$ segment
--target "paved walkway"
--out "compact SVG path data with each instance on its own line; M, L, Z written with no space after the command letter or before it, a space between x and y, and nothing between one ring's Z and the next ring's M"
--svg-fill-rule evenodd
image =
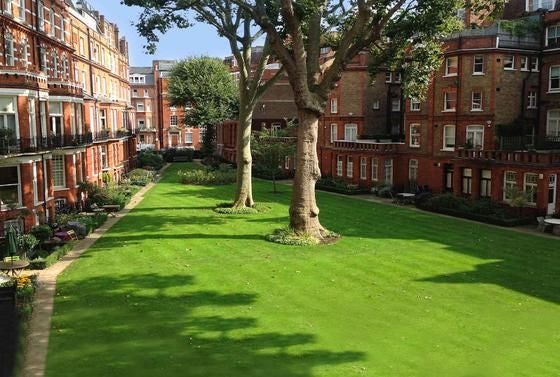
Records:
M142 201L144 194L152 188L157 182L157 181L142 188L138 193L134 195L129 204L117 214L117 217L109 217L107 221L99 228L85 239L78 241L72 250L58 262L46 269L37 272L39 285L35 297L33 307L34 308L27 336L26 346L25 363L20 374L21 377L43 377L45 373L46 360L47 356L49 336L51 325L51 319L53 311L57 277L73 262L77 259L102 236L123 217L131 211L136 205ZM166 169L170 165L166 165L161 172Z

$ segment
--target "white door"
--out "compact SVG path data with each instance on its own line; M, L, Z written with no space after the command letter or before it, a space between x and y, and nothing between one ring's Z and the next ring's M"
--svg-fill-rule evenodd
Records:
M555 213L556 209L557 184L557 175L552 173L549 177L548 196L548 203L547 214L551 215Z

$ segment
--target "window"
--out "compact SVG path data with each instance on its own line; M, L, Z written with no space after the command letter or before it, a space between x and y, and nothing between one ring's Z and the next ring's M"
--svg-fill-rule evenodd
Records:
M29 128L30 144L33 146L37 145L36 144L37 131L36 112L36 102L35 98L29 97L28 98L28 102L29 124Z
M357 125L355 124L346 124L345 127L345 141L356 141L357 139Z
M5 37L5 61L7 66L14 66L15 62L14 49L14 40L12 35L8 33Z
M60 17L60 40L65 41L65 22L64 17Z
M560 136L560 110L550 110L547 114L547 126L546 135L549 136Z
M49 34L52 36L54 36L55 30L55 13L53 8L51 4L50 12L49 16L50 16Z
M284 168L285 170L289 170L290 168L290 158L289 156L285 156L284 159Z
M133 97L138 97L138 89L133 89Z
M65 177L65 172L64 155L53 155L52 160L52 168L54 183L54 188L63 188L66 186Z
M480 197L485 198L487 198L492 197L491 196L492 175L491 170L483 169L480 173Z
M58 136L62 136L64 134L63 115L63 107L61 102L49 102L49 111L51 130L52 135Z
M483 126L475 125L468 125L466 132L466 141L469 147L479 149L483 149L484 128Z
M537 92L535 91L529 91L528 93L528 97L527 108L532 109L536 109L537 107Z
M504 70L514 70L515 68L515 59L513 55L507 55L505 56L504 57Z
M402 76L400 72L396 72L395 75L395 83L401 83L402 79Z
M18 3L18 18L21 20L25 20L26 16L25 13L26 9L25 4L25 0L19 0Z
M141 119L138 119L138 128L140 129L144 129L145 125L145 120Z
M38 7L39 28L42 31L44 31L45 27L45 23L44 6L42 2L39 2Z
M4 0L4 12L7 13L12 14L13 11L12 6L12 0Z
M103 169L107 169L108 167L107 149L107 145L102 145L100 149L101 164L101 168Z
M550 68L549 83L549 91L560 91L560 66L551 66Z
M445 76L456 76L458 72L458 57L450 57L445 60Z
M0 97L0 130L5 130L7 141L13 140L18 137L19 129L16 122L16 111L17 111L15 98L11 97Z
M410 135L409 146L412 147L420 147L420 124L410 124Z
M483 75L484 73L484 56L479 55L475 55L473 59L473 75Z
M380 102L379 100L375 100L374 102L373 100L372 108L375 110L379 110L380 108Z
M85 56L85 42L83 37L80 37L79 42L79 51L80 55Z
M477 91L473 91L472 93L471 110L472 111L481 111L483 110L482 93Z
M365 180L367 177L367 158L365 157L361 157L360 160L360 179Z
M445 91L444 94L444 110L442 111L446 111L451 112L456 111L456 101L457 95L456 97L456 92L449 91Z
M337 176L342 176L343 172L343 163L342 156L338 155L337 158L336 172Z
M550 10L554 9L555 4L555 0L527 0L526 3L526 10L530 12L535 11L539 9L545 9Z
M41 72L45 74L47 74L48 70L48 62L46 49L43 47L41 47L40 50L40 58Z
M503 197L505 201L509 201L510 200L512 196L512 192L517 186L517 173L512 171L506 171L504 174L504 193Z
M453 151L455 149L455 145L456 133L455 125L447 125L443 127L443 150Z
M415 100L414 99L410 100L410 111L420 111L421 109L421 102L419 100Z
M330 107L331 113L335 114L338 113L338 103L336 98L332 98L330 103Z
M142 112L146 111L145 110L144 104L142 103L137 103L137 111Z
M347 177L352 178L353 176L353 157L351 156L347 156L346 171L346 173Z
M415 183L417 182L418 174L418 160L414 159L410 159L409 162L409 182L411 183Z
M527 56L521 56L520 59L520 70L524 71L528 71L529 67L529 61Z
M538 57L532 57L530 58L530 62L531 66L530 67L531 71L536 72L540 71L539 70L539 61Z
M186 132L185 137L185 143L188 144L192 144L193 142L193 133L191 132Z
M386 76L385 81L387 83L391 83L392 81L392 72L386 72Z
M100 126L102 130L108 128L107 125L107 119L106 110L104 109L100 109L99 112L99 116Z
M400 111L401 106L401 102L400 98L393 98L391 102L391 109L393 112L397 112Z
M384 183L392 185L393 181L393 159L389 159L384 161Z
M172 115L171 117L170 115L170 126L175 127L178 125L178 119L176 115Z
M52 57L52 77L58 77L58 57L54 49L51 55Z
M546 33L546 46L553 47L558 47L558 45L560 41L560 25L555 25L547 28Z
M6 210L14 204L21 205L20 194L19 172L17 165L12 167L0 167L0 210Z
M371 180L373 181L377 181L378 179L378 159L376 158L372 158L371 161Z
M337 140L338 140L338 125L336 124L331 124L330 127L330 139L331 143Z
M466 195L471 195L472 193L472 169L470 168L463 168L462 171L462 193Z
M27 41L25 40L21 42L22 47L21 45L22 57L23 63L26 68L31 64L30 59L29 45Z
M281 124L276 122L271 124L271 135L274 136L278 136L279 132L281 129Z
M525 173L524 178L524 193L526 194L528 203L535 205L537 200L538 175L533 173Z

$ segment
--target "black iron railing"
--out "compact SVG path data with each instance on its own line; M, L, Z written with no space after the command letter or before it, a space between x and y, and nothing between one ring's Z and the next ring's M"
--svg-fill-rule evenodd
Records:
M33 153L55 149L84 146L93 142L93 138L91 133L86 133L81 135L53 135L43 138L39 137L31 138L0 137L0 155L18 154L25 153Z

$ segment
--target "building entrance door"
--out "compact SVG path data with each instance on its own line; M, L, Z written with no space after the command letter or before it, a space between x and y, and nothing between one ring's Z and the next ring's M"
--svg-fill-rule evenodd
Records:
M557 175L552 173L549 177L548 194L548 201L547 214L550 215L554 214L556 210L557 185Z
M175 133L171 134L171 144L174 148L175 147L179 144L179 135Z

